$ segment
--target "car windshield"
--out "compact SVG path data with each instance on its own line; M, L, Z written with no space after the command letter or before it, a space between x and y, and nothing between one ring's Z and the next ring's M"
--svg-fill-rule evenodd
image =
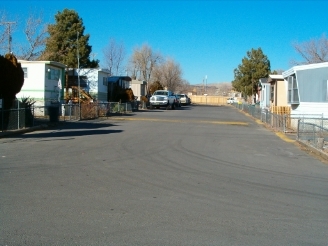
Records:
M184 98L186 96L184 95L178 95L182 98Z
M167 91L158 91L153 94L154 95L166 95L167 97L168 93Z

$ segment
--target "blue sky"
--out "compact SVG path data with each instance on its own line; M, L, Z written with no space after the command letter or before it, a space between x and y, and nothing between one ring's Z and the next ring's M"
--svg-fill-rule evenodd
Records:
M76 1L33 1L5 0L0 2L0 9L6 11L7 21L18 20L22 31L24 21L31 12L37 13L42 11L45 22L54 23L54 16L58 11L62 12L66 8L75 10L83 20L86 29L84 34L90 34L89 43L92 47L92 52L96 54L96 58L103 62L103 50L109 42L110 38L114 38L118 42L123 42L126 50L126 58L130 57L135 47L139 47L146 43L166 57L173 58L181 67L183 71L183 78L193 84L201 83L207 75L207 83L230 82L234 79L233 70L238 67L248 50L261 48L270 61L272 70L288 70L292 59L301 60L293 48L291 43L308 41L313 38L319 38L324 34L328 35L328 1L321 0L301 1L262 1L258 0L254 1L212 1L206 0L198 1L194 0L188 1L171 0L161 1L130 1L126 0L114 1ZM20 38L19 27L13 34L13 43L18 42Z

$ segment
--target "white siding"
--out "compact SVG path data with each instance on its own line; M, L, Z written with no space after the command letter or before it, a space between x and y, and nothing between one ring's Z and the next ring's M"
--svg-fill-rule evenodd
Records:
M132 83L131 88L135 97L136 96L139 98L136 100L140 100L141 96L141 88L140 84L133 84Z
M107 102L108 84L107 79L109 77L109 73L101 71L99 71L98 78L98 100L103 102ZM103 80L104 82L104 78L106 79L106 83L107 85L104 85Z
M80 69L78 73L80 77L81 76L86 76L87 78L87 88L83 88L81 89L85 90L91 94L96 94L98 91L98 70L96 69Z
M136 80L132 80L131 83L131 88L133 91L134 96L135 96L139 97L136 99L140 101L141 97L141 96L145 96L146 95L145 86L146 83L143 81Z
M32 63L23 63L21 64L23 68L27 68L27 78L24 78L24 82L23 86L21 90L16 96L20 101L22 97L23 98L29 97L31 98L38 102L37 104L42 104L43 106L45 95L45 64L41 63L34 64Z
M262 88L260 98L260 104L261 108L269 108L270 104L270 83L262 83Z
M320 115L325 118L328 118L328 103L309 103L301 102L299 106L295 109L292 110L291 114L294 115L308 115L309 118L312 114L314 116L318 116Z
M108 87L103 84L103 78L105 78L109 77L109 72L100 70L98 69L81 69L79 75L82 76L86 76L87 78L88 88L87 90L90 95L94 97L101 102L106 102L107 100L107 89Z
M20 100L28 97L36 101L35 106L46 106L51 104L51 101L57 101L59 96L58 78L54 79L48 78L49 74L48 70L55 70L58 72L57 74L62 81L62 87L64 86L63 75L63 67L56 66L50 62L44 61L26 61L20 60L22 68L27 68L27 76L24 80L23 86L20 92L15 96Z
M63 78L63 73L62 68L61 68L46 64L44 70L43 70L45 73L43 78L41 79L44 80L45 87L44 88L45 92L45 96L44 101L45 101L45 105L50 105L51 102L55 102L58 101L59 90L58 85L58 78L53 79L49 79L49 69L59 70L59 77L62 81L62 87L63 89L64 85L62 78Z

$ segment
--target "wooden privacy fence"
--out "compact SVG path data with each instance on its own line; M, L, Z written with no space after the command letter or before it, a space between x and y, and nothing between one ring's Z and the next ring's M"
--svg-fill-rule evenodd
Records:
M196 104L200 104L217 105L222 105L227 104L227 99L230 97L220 96L213 96L195 95L190 95L189 97L191 98L191 102Z
M280 115L290 115L291 110L290 106L271 106L270 111L273 113Z
M291 110L290 106L272 106L270 107L270 111L273 115L277 115L278 117L272 117L271 121L276 121L271 123L276 126L279 127L284 127L286 132L286 129L296 129L295 126L292 126L292 120L290 116ZM282 117L279 117L280 115Z

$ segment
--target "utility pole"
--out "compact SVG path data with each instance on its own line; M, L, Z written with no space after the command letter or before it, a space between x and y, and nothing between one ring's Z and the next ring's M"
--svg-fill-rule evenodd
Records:
M207 75L205 75L205 92L207 95Z
M0 25L5 25L7 26L8 36L8 53L11 53L11 44L12 40L11 33L11 25L13 25L17 23L15 22L1 22Z
M77 31L77 58L78 66L77 64L78 69L77 67L78 83L78 97L79 113L79 120L81 120L81 106L80 99L81 101L80 94L80 85L79 70L80 65L79 64L79 47L78 40L79 34Z
M205 95L204 93L206 100L206 106L207 104L207 94L208 96L207 89L207 75L205 75Z
M203 86L202 91L203 91L202 95L206 94L205 93L204 78L203 80L203 84L202 88Z
M89 55L91 55L93 60L95 60L95 58L97 55L97 53L92 53Z

